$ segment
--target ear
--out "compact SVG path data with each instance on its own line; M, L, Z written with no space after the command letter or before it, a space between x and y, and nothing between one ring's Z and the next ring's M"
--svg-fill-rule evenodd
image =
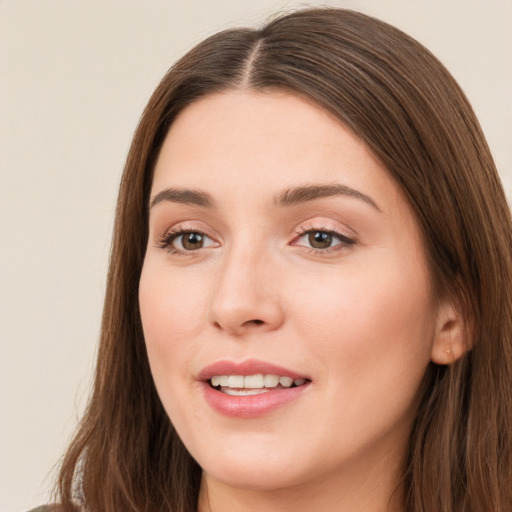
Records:
M436 328L431 354L431 360L435 363L441 365L448 365L454 363L470 349L470 345L468 338L468 330L465 325L464 320L459 308L451 301L443 301L440 305L438 309L435 328Z

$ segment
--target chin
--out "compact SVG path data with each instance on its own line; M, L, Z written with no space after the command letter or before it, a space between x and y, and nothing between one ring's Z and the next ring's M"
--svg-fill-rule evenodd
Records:
M290 456L284 453L271 453L255 444L252 450L225 450L221 447L208 457L200 457L198 462L207 476L231 487L248 490L261 491L274 491L299 485L309 479L301 469L301 462L305 462L303 453L299 448Z
M277 491L301 485L306 479L301 477L295 473L291 474L288 467L284 466L278 469L251 465L252 464L241 464L238 470L230 468L215 466L208 472L208 468L204 468L205 475L222 483L227 486L239 489L263 492L268 492Z

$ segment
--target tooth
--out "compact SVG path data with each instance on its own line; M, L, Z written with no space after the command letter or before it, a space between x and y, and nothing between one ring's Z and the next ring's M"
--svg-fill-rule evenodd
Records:
M226 394L232 396L243 396L258 395L263 393L270 392L269 390L264 388L256 389L238 389L226 388L222 390Z
M272 388L276 387L279 383L279 376L271 374L269 374L264 376L264 386L267 388Z
M243 377L245 376L235 375L217 375L211 377L211 383L213 387L217 387L243 389L255 389L276 388L279 384L282 386L288 388L293 384L296 386L302 386L307 380L300 378L295 380L287 376L281 376L270 374L265 375L261 374L256 374Z
M228 379L228 387L231 388L243 388L244 386L244 377L242 376L234 375L230 375Z
M244 377L244 387L247 388L263 388L264 386L264 378L262 374L255 374L257 375L252 375Z
M289 377L284 376L279 378L279 383L284 387L289 387L292 385L293 381L293 379Z

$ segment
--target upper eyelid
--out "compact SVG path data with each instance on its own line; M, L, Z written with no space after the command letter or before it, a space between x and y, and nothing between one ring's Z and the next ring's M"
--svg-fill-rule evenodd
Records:
M173 228L168 229L164 233L160 238L160 240L169 239L175 239L188 233L196 233L208 238L214 241L217 241L215 237L210 235L209 233L204 230L200 229L191 228L183 227L183 228L179 227L175 229Z
M350 236L344 233L337 229L323 228L305 228L307 229L302 229L296 233L299 237L302 237L307 234L313 232L318 232L327 233L344 238L353 238L353 236Z
M314 232L320 232L327 233L339 239L341 243L350 244L354 244L358 242L354 236L347 235L337 230L321 229L308 229L304 231L299 233L298 233L296 237L292 240L293 242L304 237L309 233ZM296 243L292 245L297 245Z
M359 233L353 228L334 220L322 219L309 219L300 223L295 230L296 234L300 232L304 233L315 230L328 232L341 235L341 236L355 240L359 238Z
M159 239L172 233L189 232L195 232L203 234L211 238L215 238L214 230L208 227L203 221L195 220L184 220L173 223L170 227L167 227L162 230L155 230L156 233ZM163 233L158 236L158 232Z

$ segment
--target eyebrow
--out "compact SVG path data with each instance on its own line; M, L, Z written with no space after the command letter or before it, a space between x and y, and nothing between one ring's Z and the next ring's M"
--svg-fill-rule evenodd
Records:
M380 212L382 211L371 197L352 188L341 184L330 184L328 185L315 185L301 186L285 190L276 197L274 201L277 206L288 207L323 198L337 196L342 196L349 197L361 200L368 204ZM188 189L166 188L158 193L150 202L150 208L164 201L198 206L208 208L215 208L215 202L211 195L205 192L196 190Z
M276 199L276 205L285 207L300 204L317 199L335 196L344 196L358 199L363 201L382 213L382 211L371 197L350 187L340 184L330 184L328 185L316 185L302 186L287 190L281 193Z
M154 207L157 204L165 201L193 205L208 208L214 208L214 200L209 194L205 192L186 189L167 188L158 193L151 201L150 208Z

